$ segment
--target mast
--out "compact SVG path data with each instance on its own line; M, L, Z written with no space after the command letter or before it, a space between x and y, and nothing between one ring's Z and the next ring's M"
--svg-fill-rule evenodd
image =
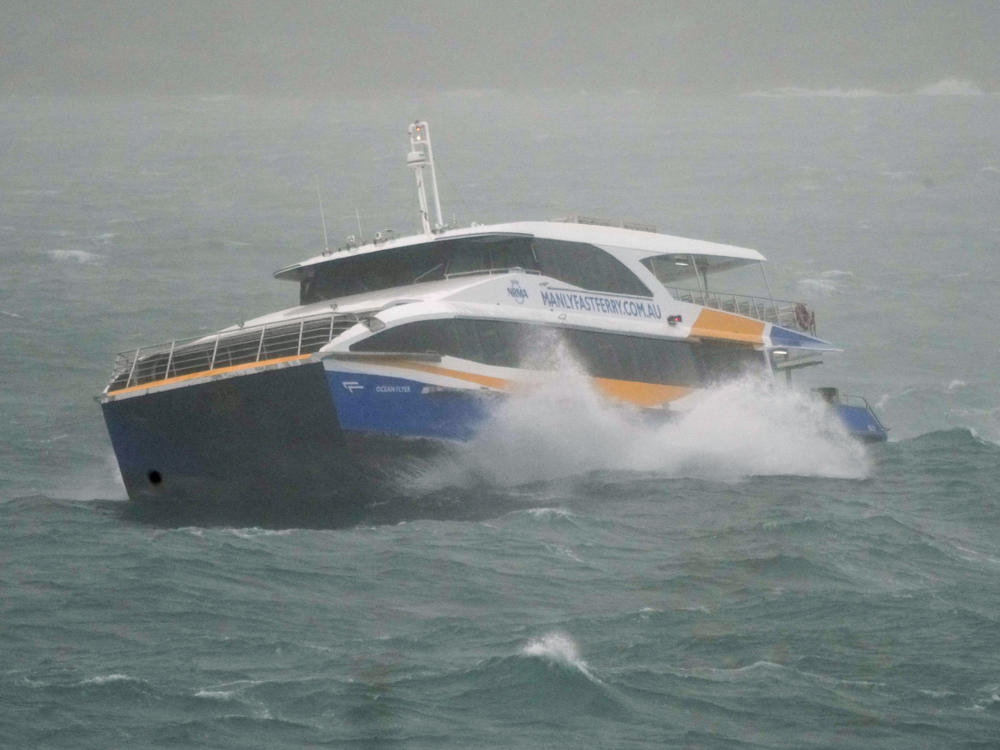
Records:
M426 121L416 121L408 127L410 143L410 150L407 156L407 165L414 169L416 179L422 229L425 234L439 231L444 228L441 210L428 125ZM434 222L432 225L428 205L428 201L424 175L424 169L429 169L430 177L430 189L434 212Z

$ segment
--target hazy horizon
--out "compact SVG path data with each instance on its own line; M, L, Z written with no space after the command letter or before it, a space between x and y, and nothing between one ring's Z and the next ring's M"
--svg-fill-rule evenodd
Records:
M112 0L14 1L0 10L0 93L282 94L295 95L474 89L648 90L694 94L739 93L794 88L832 92L971 93L1000 91L1000 3L977 0L958 2L807 3L782 0L739 2L551 0L507 3L385 0L371 3L181 0L170 3Z

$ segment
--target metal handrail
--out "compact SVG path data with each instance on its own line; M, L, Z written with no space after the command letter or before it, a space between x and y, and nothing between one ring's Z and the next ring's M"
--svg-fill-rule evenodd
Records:
M359 321L360 315L345 313L327 313L279 323L273 323L224 331L207 336L187 338L119 353L116 358L112 376L105 393L180 376L212 371L219 368L314 353Z
M711 292L675 287L666 287L674 299L701 305L711 308L743 315L779 325L783 327L815 334L815 322L813 313L800 302L748 295L720 292Z

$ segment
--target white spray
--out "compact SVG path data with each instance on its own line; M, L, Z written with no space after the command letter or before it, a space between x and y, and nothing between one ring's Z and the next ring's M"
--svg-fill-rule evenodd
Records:
M501 402L477 437L425 472L421 484L428 488L482 481L508 486L578 475L597 470L652 472L671 477L690 477L733 481L752 476L789 475L860 479L867 476L871 467L864 447L851 438L836 417L821 400L758 376L747 376L704 391L689 410L665 420L648 420L636 409L610 401L593 388L591 381L563 350L546 348L561 359L560 368L541 375L536 385Z

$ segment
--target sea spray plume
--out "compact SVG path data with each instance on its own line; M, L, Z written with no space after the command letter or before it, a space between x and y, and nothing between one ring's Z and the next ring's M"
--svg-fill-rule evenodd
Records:
M708 389L691 409L674 422L662 426L653 444L672 446L659 467L672 475L737 479L748 476L789 475L860 479L868 475L870 464L865 448L851 437L832 411L819 399L809 394L783 387L770 380L749 375Z
M601 684L601 680L591 673L586 662L580 657L577 645L569 636L555 630L531 641L524 646L521 651L522 655L540 658L549 663L578 671L593 682Z
M507 487L585 474L596 469L653 472L672 477L694 477L735 481L749 476L790 475L861 479L868 475L870 464L865 448L850 438L843 426L819 399L758 377L748 376L707 389L698 395L690 409L665 421L644 420L639 410L608 400L593 387L592 381L573 366L542 376L529 388L500 403L478 436L426 470L420 480L425 489L480 481Z
M462 450L466 466L481 477L507 485L578 475L597 469L614 467L618 459L608 460L608 450L625 430L632 429L639 423L634 409L609 401L594 389L582 366L576 361L562 337L542 333L525 344L524 361L536 373L534 378L495 409L487 426Z

